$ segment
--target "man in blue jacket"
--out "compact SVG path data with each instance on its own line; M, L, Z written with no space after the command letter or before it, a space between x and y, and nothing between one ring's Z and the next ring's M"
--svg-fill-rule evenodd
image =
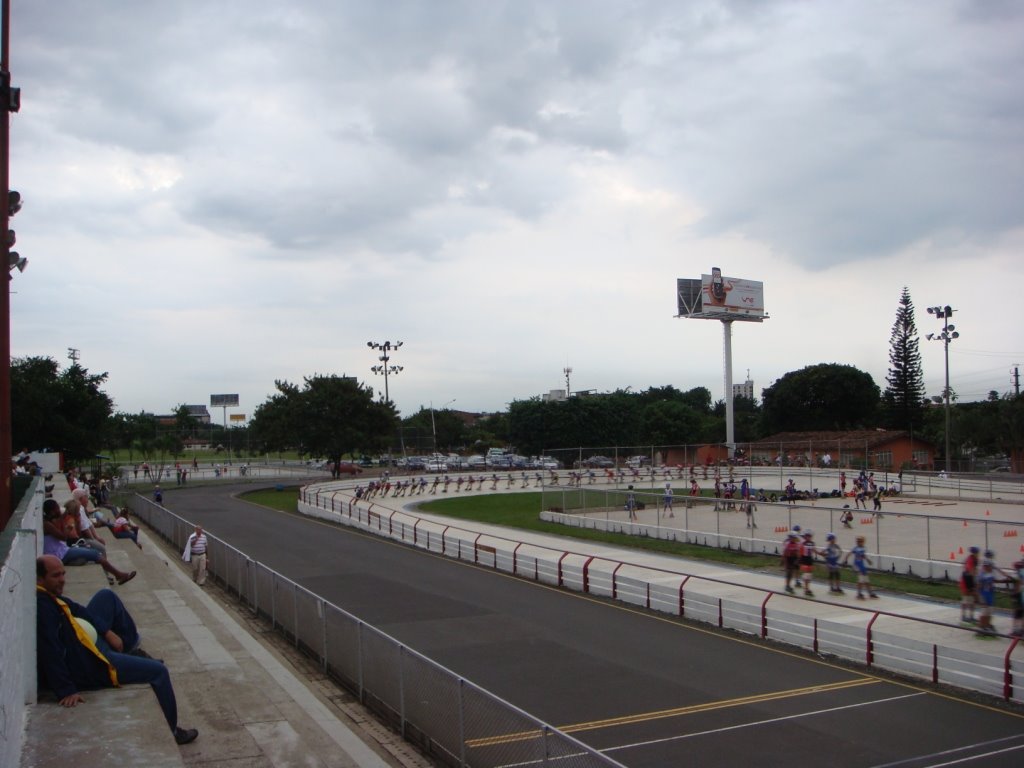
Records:
M53 690L61 706L73 707L86 700L79 691L137 683L150 683L177 744L188 744L197 738L198 730L178 728L176 701L168 670L163 663L151 658L139 648L139 637L134 621L117 595L109 589L99 590L86 607L64 597L65 569L60 559L52 555L37 557L37 661L40 685Z

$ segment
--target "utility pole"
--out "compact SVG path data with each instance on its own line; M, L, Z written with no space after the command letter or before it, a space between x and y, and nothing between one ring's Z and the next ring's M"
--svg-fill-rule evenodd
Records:
M0 530L6 527L13 514L12 491L12 453L10 356L10 285L15 267L22 273L28 261L10 249L15 243L14 231L9 229L10 217L21 209L21 195L10 189L10 114L20 110L20 89L11 87L9 63L11 0L1 0L0 5L0 103L0 109L3 113L0 119L0 186L3 196L0 200L0 232L4 245L8 267L8 283L0 292L0 478Z

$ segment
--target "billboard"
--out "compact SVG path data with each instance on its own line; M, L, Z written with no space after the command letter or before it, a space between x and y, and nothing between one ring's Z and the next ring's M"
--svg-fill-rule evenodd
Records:
M719 268L713 268L711 274L703 274L701 278L701 316L719 319L731 318L739 320L761 321L765 316L764 307L763 282L723 276Z
M232 414L228 417L231 422L244 422L246 419L246 414Z
M229 407L238 407L239 403L239 394L211 394L210 399L210 403L211 407L220 407L224 408Z
M681 317L687 317L700 316L702 311L702 281L698 279L692 279L678 278L677 283L677 314Z

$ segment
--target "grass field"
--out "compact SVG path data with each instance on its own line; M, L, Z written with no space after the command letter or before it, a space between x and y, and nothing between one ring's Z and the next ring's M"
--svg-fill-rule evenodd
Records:
M458 519L481 522L556 535L571 539L596 541L622 547L639 549L753 569L779 571L778 557L739 552L732 550L583 529L573 529L539 520L542 493L513 493L445 499L427 502L422 505L423 510ZM881 589L936 599L959 601L958 585L948 582L933 582L913 577L873 571L871 578L874 586ZM295 513L298 495L298 487L286 487L282 491L264 490L244 494L244 499L278 510ZM823 566L816 569L815 578L819 583L828 577Z

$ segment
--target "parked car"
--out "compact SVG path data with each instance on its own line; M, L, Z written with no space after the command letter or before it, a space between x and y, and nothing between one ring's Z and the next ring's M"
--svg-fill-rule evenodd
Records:
M362 473L362 468L351 462L343 461L345 462L339 462L337 466L339 475L345 474L354 475Z
M485 456L477 455L466 457L466 463L468 468L475 469L486 466L487 460Z
M450 470L455 471L466 468L469 466L466 459L456 454L449 454L444 460Z
M583 460L582 464L584 467L597 468L612 468L615 466L615 462L609 457L597 455L599 456L593 456Z
M408 471L423 471L426 467L426 460L424 457L416 456L411 456L398 460L397 465L398 467Z
M546 456L542 456L538 458L538 462L539 468L547 470L556 470L562 468L562 463L552 457Z
M636 455L628 458L625 463L625 466L631 468L639 468L651 464L650 457L642 455Z
M448 466L446 462L436 458L429 458L425 460L425 470L428 472L448 472Z

